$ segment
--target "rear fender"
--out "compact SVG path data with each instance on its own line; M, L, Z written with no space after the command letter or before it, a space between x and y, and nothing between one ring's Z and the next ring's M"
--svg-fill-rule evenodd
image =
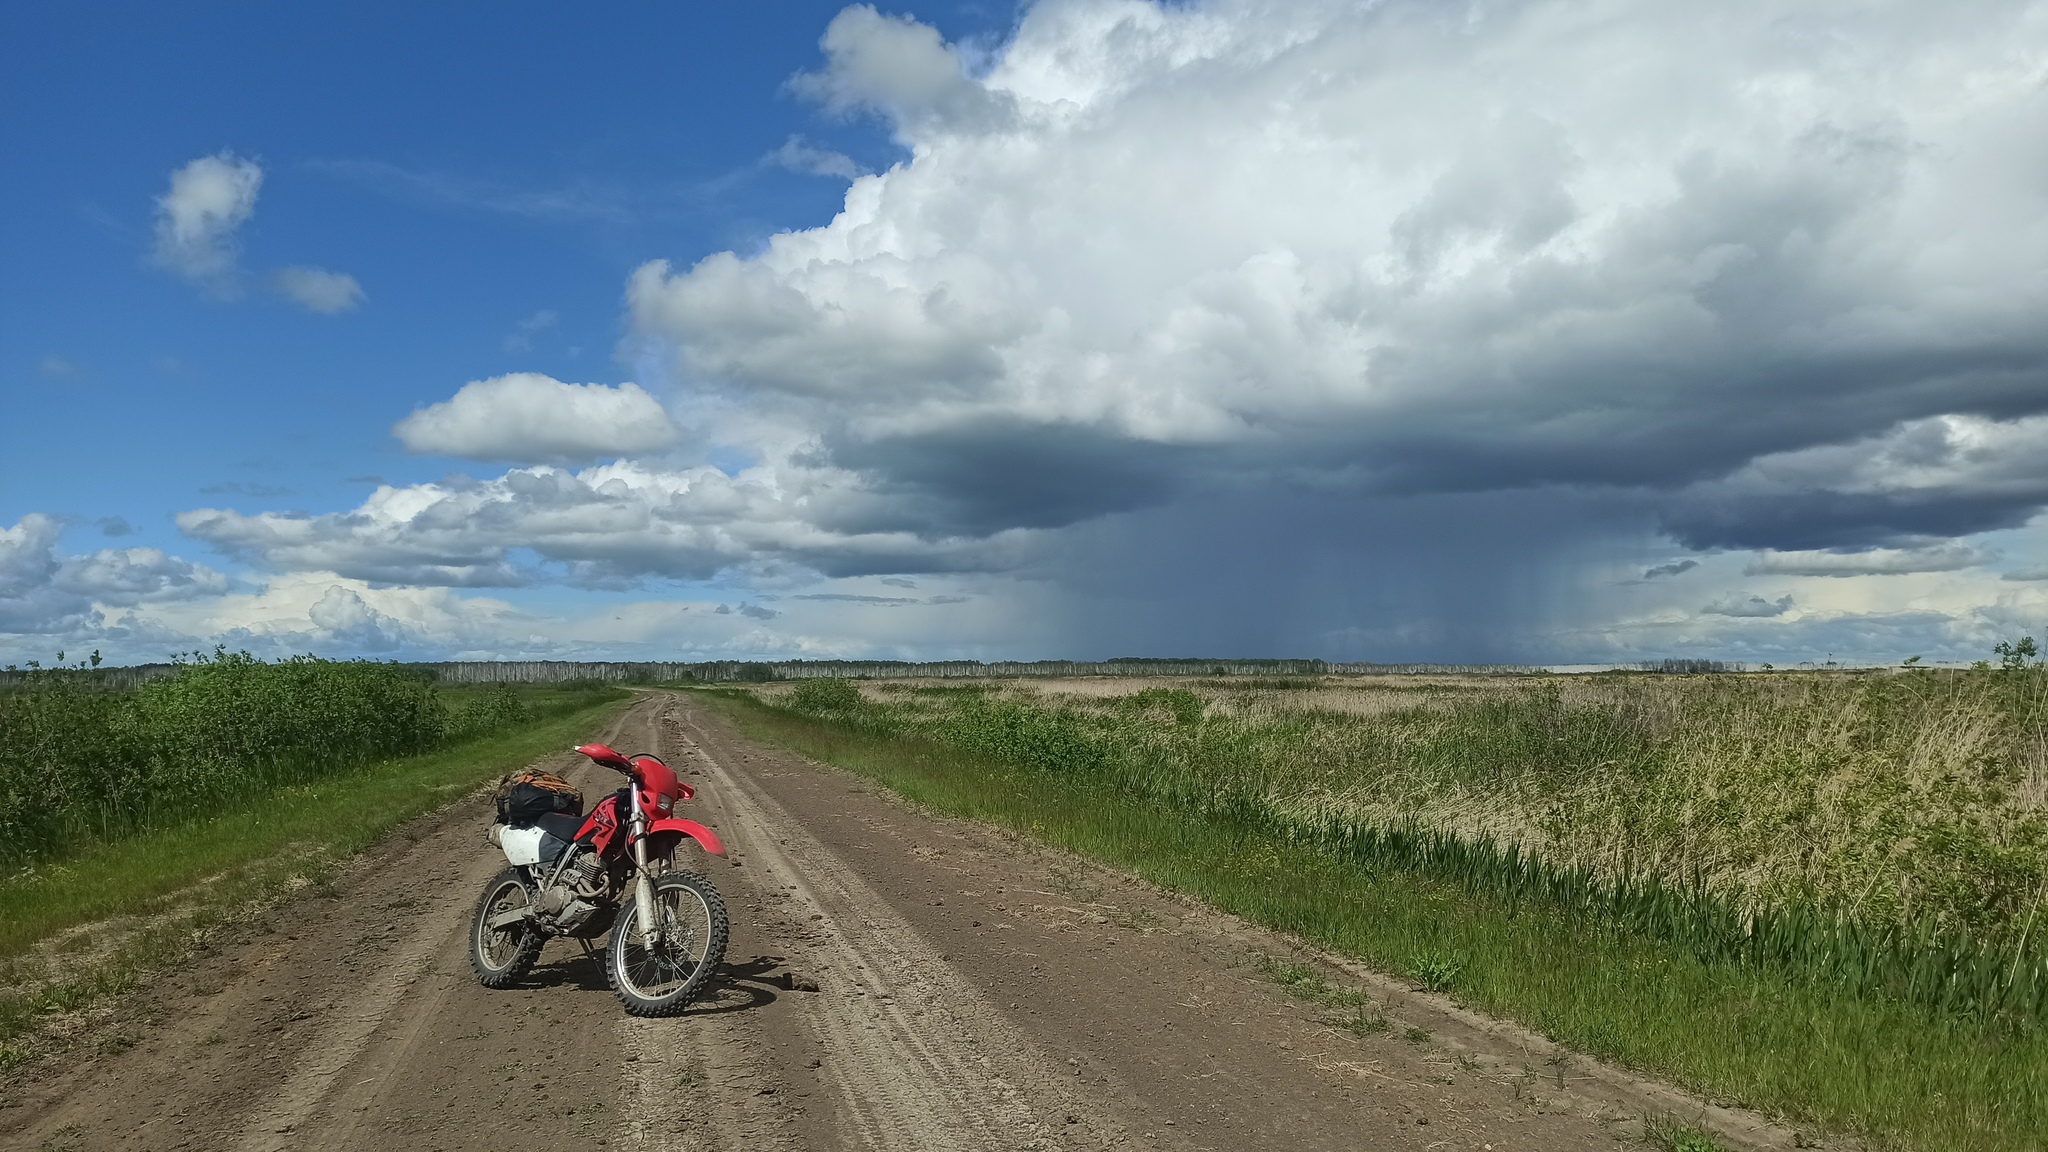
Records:
M692 821L675 818L665 818L651 822L645 837L650 857L668 856L685 837L695 840L707 854L717 856L725 856L725 849L719 837L705 826Z

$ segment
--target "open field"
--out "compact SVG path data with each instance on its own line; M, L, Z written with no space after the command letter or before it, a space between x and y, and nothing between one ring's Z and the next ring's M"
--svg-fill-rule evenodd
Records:
M794 710L758 713L759 732L888 781L928 803L1023 829L1450 991L1470 1005L1528 1022L1562 1041L1745 1103L1911 1147L2025 1148L2048 1123L2048 1062L2037 923L2044 871L2041 748L2043 673L1938 673L1889 676L1613 677L1335 682L1220 678L1148 685L1094 681L1030 685L805 684L757 690Z
M323 894L301 893L182 971L108 1004L66 1049L0 1079L0 1146L88 1152L128 1148L497 1150L509 1144L719 1152L1274 1149L1282 1152L1644 1149L1645 1114L1675 1136L1702 1114L1697 1102L1603 1079L1582 1061L1493 1031L1430 996L1347 972L1289 941L1062 852L910 806L866 781L745 738L701 696L646 692L623 714L583 735L663 755L703 790L689 811L725 836L733 862L702 861L735 913L725 978L717 993L674 1020L625 1018L595 967L568 942L553 942L524 986L491 992L469 973L465 940L469 902L502 861L477 835L489 813L473 796L378 843ZM539 759L591 791L607 785L602 771L560 751ZM1792 1148L1793 1133L1750 1124L1737 1148Z
M1708 893L1750 918L1793 903L1865 924L1967 934L2012 955L2048 885L2048 673L1923 673L1896 676L1196 679L1152 686L1102 679L1026 685L869 684L858 701L812 684L760 688L762 697L875 732L926 736L1005 759L1104 778L1133 791L1208 810L1261 814L1292 828L1340 837L1356 830L1412 831L1520 847L1554 870L1578 870L1606 883L1651 880Z
M996 684L813 681L638 696L618 718L602 700L419 758L379 761L282 787L211 824L187 819L38 867L9 907L31 941L8 959L14 1019L61 1019L65 1028L14 1050L14 1083L0 1103L0 1143L112 1149L154 1132L194 1147L362 1147L401 1130L420 1146L491 1147L509 1114L522 1138L646 1147L1161 1148L1712 1148L2030 1149L2048 1119L2048 1035L2026 990L2039 950L2025 904L1983 898L2038 876L2034 674L1921 677L1203 678ZM502 862L480 841L475 782L519 761L596 772L549 749L600 734L667 755L705 790L697 811L736 851L712 872L735 908L735 940L722 990L677 1021L625 1021L590 964L560 942L526 988L490 994L468 975L462 933L470 893ZM107 1087L136 1081L179 1085L136 1108ZM75 959L121 979L50 981ZM240 864L212 853L244 834L259 850ZM465 688L435 697L444 713L466 711ZM173 962L196 942L202 955L188 978Z

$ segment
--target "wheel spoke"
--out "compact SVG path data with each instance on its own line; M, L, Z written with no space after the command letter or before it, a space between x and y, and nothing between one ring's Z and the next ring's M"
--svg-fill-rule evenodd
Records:
M530 920L531 900L524 878L516 869L505 869L486 886L472 919L468 951L472 968L483 985L497 990L509 987L530 970L544 944L545 934Z
M516 956L526 928L522 925L505 928L489 927L489 920L505 912L517 910L526 904L525 890L518 883L506 883L494 894L489 903L489 914L481 919L479 926L479 948L485 962L493 968L501 969L510 965Z
M661 928L651 945L641 936L636 907L619 930L629 933L621 948L621 973L633 994L657 1001L683 992L693 984L706 960L704 953L712 934L711 911L700 894L687 885L665 885L656 892L657 917Z

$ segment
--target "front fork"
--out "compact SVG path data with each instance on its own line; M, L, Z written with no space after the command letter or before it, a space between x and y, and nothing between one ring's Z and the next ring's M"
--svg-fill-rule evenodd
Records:
M649 874L646 841L646 818L640 807L637 782L631 788L632 813L629 826L636 869L636 884L635 897L642 934L648 946L653 947L660 935L660 927L655 914L654 884Z

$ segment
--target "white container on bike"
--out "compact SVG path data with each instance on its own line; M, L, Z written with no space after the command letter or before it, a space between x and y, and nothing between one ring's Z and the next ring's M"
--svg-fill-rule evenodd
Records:
M539 827L521 828L494 825L492 837L504 853L509 863L516 866L530 866L542 863L542 840L545 834Z

